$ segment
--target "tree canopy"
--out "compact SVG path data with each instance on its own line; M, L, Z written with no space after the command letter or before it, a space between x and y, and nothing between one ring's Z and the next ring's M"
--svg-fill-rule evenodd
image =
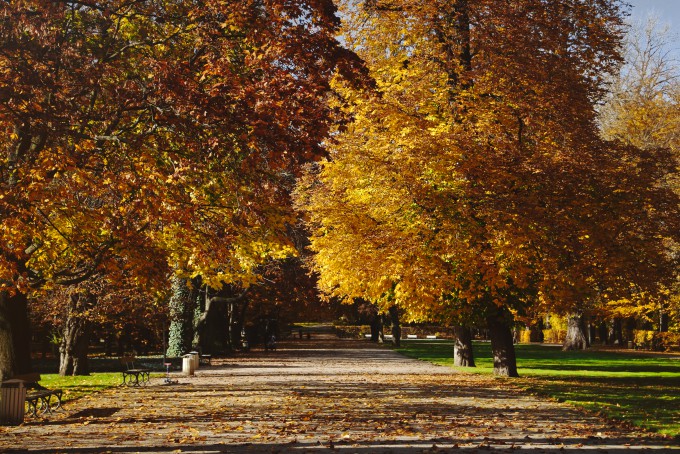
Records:
M299 192L299 204L307 213L313 229L312 241L321 288L331 295L348 298L362 297L388 306L396 301L416 320L452 308L463 313L495 306L521 312L531 305L568 313L600 295L630 294L631 286L652 290L671 274L672 262L665 252L663 239L677 237L677 197L660 182L676 166L670 155L601 140L594 105L603 97L605 77L622 61L617 49L623 33L620 2L464 1L451 2L390 1L349 2L344 36L349 46L365 59L378 86L376 91L359 91L338 82L344 91L338 105L354 117L351 123L339 129L329 146L331 157L309 172Z
M105 0L96 2L27 0L0 4L0 123L3 131L0 164L0 283L6 295L33 287L76 284L108 269L144 270L150 254L160 254L179 275L198 275L215 287L232 282L249 286L257 266L272 257L286 256L293 251L285 230L290 217L288 193L299 164L322 154L321 143L328 133L334 113L325 101L333 73L358 74L362 64L333 38L339 23L331 0L286 1L272 0L191 2L143 0ZM144 279L151 273L141 272L137 278Z

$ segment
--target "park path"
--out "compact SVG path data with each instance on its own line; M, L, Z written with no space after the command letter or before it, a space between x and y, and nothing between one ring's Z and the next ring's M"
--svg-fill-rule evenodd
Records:
M628 453L649 450L656 452L679 452L666 440L617 426L563 404L526 394L505 380L455 372L450 369L407 358L366 341L333 339L327 336L280 343L278 351L216 360L211 367L202 367L194 377L172 376L178 383L165 386L159 378L140 388L118 387L71 402L64 413L41 420L30 420L20 427L0 427L0 452L63 453L314 453L321 452L402 454L456 452L512 452L519 449L535 452Z

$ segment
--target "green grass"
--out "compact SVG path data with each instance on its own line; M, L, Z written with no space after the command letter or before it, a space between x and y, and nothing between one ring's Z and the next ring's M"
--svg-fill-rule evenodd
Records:
M62 401L68 401L122 384L121 364L118 358L114 357L92 355L88 359L90 375L84 376L61 376L55 373L59 367L58 358L33 359L33 371L40 373L40 385L49 389L63 389ZM164 376L164 369L162 355L138 357L135 364L139 367L144 367L156 371L151 373L151 378ZM166 360L173 363L175 368L181 367L181 358L169 358Z
M63 394L62 401L68 401L109 388L120 385L122 380L120 372L102 372L100 373L93 373L87 376L61 376L57 374L41 374L40 384L49 389L63 389Z
M640 427L671 436L680 437L680 359L662 356L595 350L571 352L562 352L559 347L533 344L520 344L516 346L518 370L521 378L514 382L529 391L559 399L615 419L626 421ZM430 341L407 341L397 350L408 356L452 367L453 342L444 340ZM477 368L465 368L470 372L491 374L493 366L490 343L474 342L474 351Z

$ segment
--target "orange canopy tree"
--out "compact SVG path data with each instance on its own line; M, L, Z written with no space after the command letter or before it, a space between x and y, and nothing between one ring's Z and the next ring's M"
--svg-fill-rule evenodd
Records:
M491 333L496 374L517 375L509 326L513 314L538 306L571 313L602 291L626 291L630 281L653 290L671 268L661 238L677 235L677 198L657 182L673 165L670 157L602 141L597 131L594 103L603 96L602 80L620 61L617 51L621 36L621 2L466 0L425 2L405 1L348 2L345 41L366 61L377 83L376 91L358 91L337 82L344 95L338 103L354 120L339 130L329 145L331 157L303 178L298 194L299 205L307 212L313 233L312 243L321 290L346 299L365 298L388 308L396 303L413 319L474 313L485 318Z
M128 261L128 270L143 270L146 256L139 244L150 243L182 277L201 275L212 284L252 281L252 270L270 256L287 255L289 248L284 226L288 215L286 188L297 165L320 154L320 143L327 134L332 112L325 102L331 75L337 71L349 73L359 65L332 38L338 23L331 0L171 2L106 0L93 2L27 0L0 4L0 123L3 131L0 164L0 320L0 371L7 375L27 368L28 352L14 348L30 344L22 339L26 289L77 284Z

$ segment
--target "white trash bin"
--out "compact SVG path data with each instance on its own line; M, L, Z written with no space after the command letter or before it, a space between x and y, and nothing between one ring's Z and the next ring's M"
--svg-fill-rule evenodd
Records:
M189 354L183 356L182 367L182 373L188 376L193 376L195 371L194 366L193 355Z
M18 380L15 379L3 381L0 388L0 424L5 425L18 425L23 423L25 410L26 387L23 380Z

